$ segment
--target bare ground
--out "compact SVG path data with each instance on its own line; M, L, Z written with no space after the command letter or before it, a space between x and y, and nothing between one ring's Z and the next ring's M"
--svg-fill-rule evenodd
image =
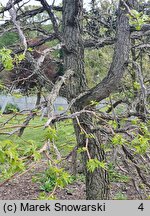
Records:
M36 182L33 181L33 176L34 178L36 174L44 171L46 166L45 165L45 161L42 162L44 163L37 164L37 166L22 175L22 173L20 176L12 177L11 179L0 186L0 200L33 200L38 199L39 194L43 191L40 190L40 184ZM59 199L68 199L66 200L74 199L78 200L79 199L85 199L85 186L83 182L76 182L73 184L68 185L65 189L57 189L55 193L55 196Z
M33 200L38 199L39 195L41 192L39 183L35 182L33 182L33 178L36 174L37 173L43 172L43 167L45 167L45 162L39 164L35 167L29 171L20 176L11 178L8 182L6 182L0 186L0 200ZM79 200L86 199L85 186L85 184L81 181L77 181L79 182L74 182L74 183L67 186L66 188L62 189L57 189L55 193L55 197L60 200ZM139 197L133 186L132 182L130 182L125 184L123 183L112 183L111 186L111 194L109 198L114 199L119 190L127 199L139 199ZM149 193L150 195L150 190Z

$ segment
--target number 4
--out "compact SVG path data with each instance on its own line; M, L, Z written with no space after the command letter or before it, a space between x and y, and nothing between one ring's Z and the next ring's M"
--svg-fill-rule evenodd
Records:
M144 209L143 203L141 203L138 208L139 210L143 211Z

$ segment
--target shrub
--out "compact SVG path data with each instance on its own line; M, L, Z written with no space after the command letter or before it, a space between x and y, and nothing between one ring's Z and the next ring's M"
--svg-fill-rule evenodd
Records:
M9 114L20 111L19 107L15 104L9 103L8 103L5 108L4 113L5 114Z

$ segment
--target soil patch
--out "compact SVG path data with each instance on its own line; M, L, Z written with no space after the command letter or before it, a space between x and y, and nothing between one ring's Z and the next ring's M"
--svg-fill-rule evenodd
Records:
M0 200L34 200L38 199L39 195L42 191L40 189L40 185L38 182L34 182L33 179L37 173L41 173L42 172L46 169L46 165L45 161L42 161L29 171L18 177L14 177L0 187ZM62 189L57 189L55 193L55 197L59 200L81 200L86 199L85 186L85 185L82 181L78 181L68 185L66 188ZM139 195L135 190L131 181L127 183L111 183L111 190L110 199L128 199L132 200L139 199ZM147 191L147 193L150 192L150 191Z

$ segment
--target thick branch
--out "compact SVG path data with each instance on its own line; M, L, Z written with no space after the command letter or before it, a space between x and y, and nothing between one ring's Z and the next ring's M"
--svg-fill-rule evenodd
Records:
M103 99L107 97L113 92L117 89L121 79L123 77L125 69L126 68L130 50L130 34L129 19L127 16L127 11L125 10L119 9L121 10L120 11L117 22L116 42L115 47L113 59L110 69L107 76L102 80L103 81L93 88L87 91L88 92L77 101L80 105L82 107L90 103L91 100L101 101ZM124 5L120 5L120 8L123 6Z
M87 48L100 48L105 46L106 45L111 45L115 43L115 39L113 38L103 38L105 39L95 40L89 39L84 41L84 47Z

